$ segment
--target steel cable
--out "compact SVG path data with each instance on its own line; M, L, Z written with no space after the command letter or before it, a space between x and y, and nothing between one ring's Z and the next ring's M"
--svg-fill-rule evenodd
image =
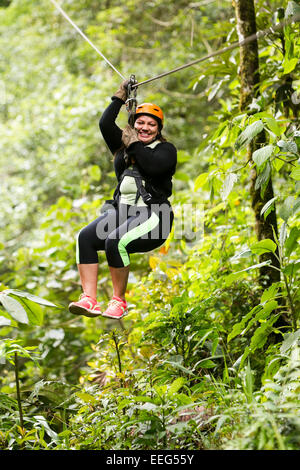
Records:
M288 21L282 22L275 26L267 29L263 31L258 32L246 37L244 40L236 42L224 48L218 50L201 58L196 59L190 62L183 65L177 67L169 71L165 72L153 77L135 84L131 87L133 88L137 87L169 75L202 62L208 60L213 57L223 54L238 47L243 46L253 41L282 29L288 24L294 21L296 22L300 20L300 14L297 14Z
M297 14L286 20L265 30L258 32L246 37L244 40L236 42L228 46L213 52L203 57L199 58L168 71L153 77L132 85L132 89L136 88L142 85L152 82L161 78L182 70L220 55L234 49L245 45L251 42L282 29L287 25L293 22L298 22L300 19L300 14ZM104 55L91 41L71 19L61 7L59 6L55 0L50 0L52 3L75 29L106 62L123 80L127 80Z
M104 55L91 41L82 31L71 19L64 10L59 6L55 0L50 0L52 3L60 12L64 17L89 44L105 61L121 78L125 80L126 79L116 68Z

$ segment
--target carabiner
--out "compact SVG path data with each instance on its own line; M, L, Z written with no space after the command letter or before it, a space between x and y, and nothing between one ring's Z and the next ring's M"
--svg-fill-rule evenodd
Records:
M128 98L126 101L126 108L128 112L129 116L128 118L128 122L131 126L132 128L134 125L134 116L136 111L137 101L136 97L137 93L137 87L132 85L136 85L138 83L135 77L136 76L132 74L130 77L127 89L128 91Z

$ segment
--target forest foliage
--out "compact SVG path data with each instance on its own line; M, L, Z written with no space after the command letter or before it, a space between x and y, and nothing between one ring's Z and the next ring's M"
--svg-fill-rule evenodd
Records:
M104 201L112 194L115 183L111 156L99 132L98 120L121 80L47 0L0 1L0 119L1 215L0 260L0 449L251 449L298 450L300 442L299 249L300 170L299 165L300 134L299 23L288 20L300 11L299 1L255 1L257 30L263 30L285 19L286 25L259 40L260 93L244 111L240 112L239 48L142 87L138 91L138 100L158 102L166 114L165 136L178 148L178 164L171 201L175 214L175 226L164 247L149 254L132 255L127 297L130 313L122 322L71 316L66 306L81 293L75 258L75 241L78 231L97 216ZM126 78L135 73L138 82L196 59L238 40L234 10L230 1L153 0L149 2L124 1L66 0L59 2L72 18ZM275 211L279 233L271 239L257 240L250 194L250 180L253 167L257 172L256 188L263 194L271 176L275 195L261 210L261 218ZM111 284L105 254L99 253L99 299L104 305L111 296ZM260 256L272 253L277 257L280 280L268 286L259 269L271 261ZM248 161L248 147L263 130L267 139ZM126 110L119 116L119 126L126 125Z

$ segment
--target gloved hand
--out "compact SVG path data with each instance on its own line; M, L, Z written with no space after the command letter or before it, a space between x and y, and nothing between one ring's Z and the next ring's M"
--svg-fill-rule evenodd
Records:
M125 102L126 102L127 98L127 94L128 94L127 88L129 83L129 80L126 80L121 83L119 88L115 94L114 92L114 96L118 97L119 98Z
M135 129L134 129L128 124L127 124L122 133L122 141L124 144L126 148L130 146L133 143L138 141L137 133Z

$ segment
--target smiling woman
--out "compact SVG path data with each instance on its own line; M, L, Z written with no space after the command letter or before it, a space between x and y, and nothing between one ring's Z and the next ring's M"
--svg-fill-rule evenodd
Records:
M164 118L163 113L160 107L154 104L150 103L143 103L136 108L134 129L135 128L138 135L138 139L142 142L147 144L157 138L161 138L161 131L163 126L163 122Z
M139 141L143 142L145 144L151 143L156 137L158 133L158 124L156 120L150 116L142 115L135 122L135 126L134 126L137 132L137 136Z
M162 245L170 233L174 216L168 199L172 193L172 177L175 172L177 160L176 148L161 136L164 118L163 113L159 106L151 103L144 103L137 106L133 121L133 128L128 124L123 131L116 125L116 119L127 98L128 81L124 81L114 95L110 104L104 112L100 120L100 129L107 145L114 157L114 168L118 182L112 199L99 217L80 231L77 240L77 263L83 292L79 301L70 303L69 309L71 313L94 317L101 315L119 320L128 312L125 296L129 272L130 254L150 251ZM97 300L98 254L100 250L105 251L111 275L113 287L113 296L105 312L101 312L100 306Z

